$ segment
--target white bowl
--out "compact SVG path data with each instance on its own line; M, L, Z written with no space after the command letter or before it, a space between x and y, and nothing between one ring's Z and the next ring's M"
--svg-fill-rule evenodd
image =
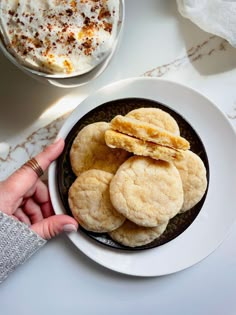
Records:
M124 0L119 0L120 4L119 16L119 20L117 32L113 45L110 51L105 55L103 59L101 59L100 63L93 68L88 72L81 74L72 73L71 75L63 74L49 74L34 70L25 66L18 61L6 48L3 41L4 35L3 37L2 32L0 28L0 48L5 56L16 66L25 73L37 80L51 84L55 86L67 88L71 88L83 85L97 78L101 74L103 73L108 66L119 45L121 39L124 26L125 12L125 7Z

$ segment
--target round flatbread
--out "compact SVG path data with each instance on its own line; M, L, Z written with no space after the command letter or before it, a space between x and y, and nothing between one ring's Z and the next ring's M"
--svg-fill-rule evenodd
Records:
M166 222L177 214L181 208L183 203L183 191L181 178L179 173L174 164L158 160L154 160L147 157L132 156L122 164L111 181L110 186L110 196L113 206L128 219L138 225L149 227L153 227Z
M125 220L123 216L115 210L110 200L109 189L109 185L113 175L107 172L99 170L88 170L90 171L83 172L75 181L69 189L69 193L68 202L73 215L82 227L89 231L102 233L103 232L109 232L121 226Z
M147 227L139 226L132 222L128 220L126 220L122 226L121 226L117 229L109 233L110 237L115 241L125 246L132 247L136 247L145 245L150 243L162 235L165 230L167 226L168 222L161 224L156 227Z
M116 149L110 148L106 145L105 140L105 132L109 127L109 123L103 122L98 122L96 123L90 124L83 128L78 134L74 140L70 152L70 160L72 169L74 173L78 176L83 172L92 169L97 169L106 171L111 173L115 173L118 168L127 158L131 154L121 149Z
M156 108L139 108L129 112L126 116L132 118L146 122L155 125L172 133L176 135L180 135L180 132L179 127L175 119L168 113L160 109Z
M184 200L183 205L180 212L184 212L190 209L196 205L202 198L206 190L207 186L206 168L203 162L200 157L191 151L183 151L183 159L174 162L174 163L178 170L180 174L182 180L184 195Z

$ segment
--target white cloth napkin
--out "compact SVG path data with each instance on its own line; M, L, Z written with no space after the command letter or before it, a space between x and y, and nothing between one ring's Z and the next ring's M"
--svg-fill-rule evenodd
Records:
M214 34L226 39L232 46L236 47L236 0L177 0L178 8L180 13L185 17L189 19L194 23L207 32Z

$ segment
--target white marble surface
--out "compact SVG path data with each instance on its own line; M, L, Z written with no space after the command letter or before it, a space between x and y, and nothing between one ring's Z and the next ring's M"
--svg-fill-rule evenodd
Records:
M236 129L236 51L225 40L204 32L187 20L182 18L179 14L174 0L126 0L126 11L125 30L120 47L108 69L98 79L83 87L71 89L62 89L41 84L22 73L12 65L0 53L0 179L4 179L25 161L53 140L68 114L89 94L108 83L128 77L145 76L161 77L182 83L198 90L211 99L225 114ZM236 225L234 225L227 238L219 249L198 265L173 275L149 279L129 277L112 272L91 261L78 251L64 235L50 242L28 262L14 273L0 288L0 313L4 315L21 314L80 314L84 315L89 314L143 314L197 314L232 315L236 313ZM224 144L219 144L220 150Z

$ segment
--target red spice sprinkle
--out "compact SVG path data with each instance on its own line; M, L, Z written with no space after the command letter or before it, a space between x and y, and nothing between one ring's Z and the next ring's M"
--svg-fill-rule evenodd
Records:
M73 14L73 10L71 9L67 9L66 12L68 15L68 16L72 16Z
M14 11L10 10L8 12L9 15L13 16L15 13Z
M84 20L84 24L87 25L91 22L90 21L89 17L86 17Z
M47 25L48 30L51 32L52 28L53 28L51 24L49 22Z
M111 15L109 11L103 8L100 9L102 10L100 10L98 18L99 20L110 17Z
M74 33L72 32L70 32L69 36L68 34L67 42L70 44L74 42L75 40Z
M110 33L111 33L112 29L112 24L110 23L106 23L108 22L103 21L104 29L106 31Z
M66 32L69 26L66 22L65 24L64 22L62 32Z

